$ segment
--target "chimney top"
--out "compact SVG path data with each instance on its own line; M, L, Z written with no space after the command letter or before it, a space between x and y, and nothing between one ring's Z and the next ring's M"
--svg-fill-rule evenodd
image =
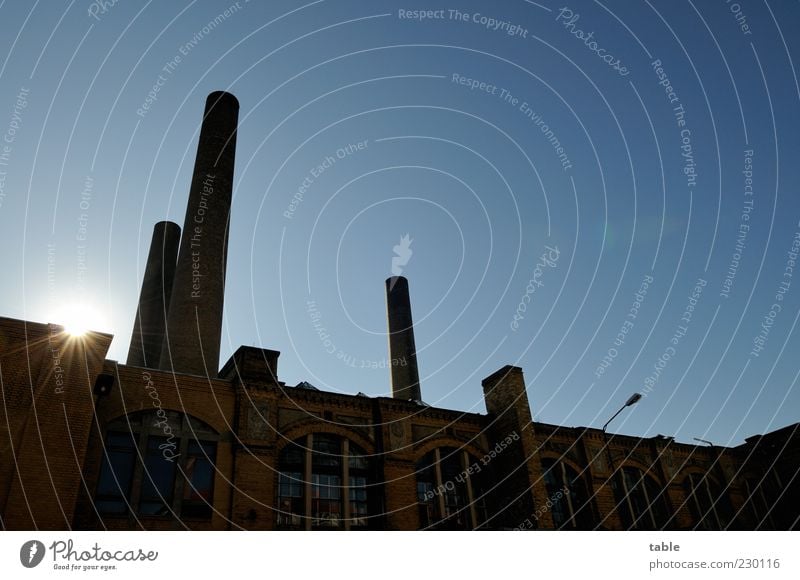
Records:
M224 104L235 107L238 111L239 107L239 103L237 98L231 93L224 91L214 91L209 94L206 100L206 107L216 106Z

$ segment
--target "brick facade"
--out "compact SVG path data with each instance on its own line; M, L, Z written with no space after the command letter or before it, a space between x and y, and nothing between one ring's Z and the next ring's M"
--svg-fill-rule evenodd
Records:
M100 334L69 338L61 327L2 318L0 322L0 366L3 400L0 437L0 512L4 529L278 529L279 458L285 447L308 436L333 436L369 457L368 528L410 530L422 527L449 528L447 521L422 525L418 484L419 461L439 449L467 452L456 481L468 481L461 521L482 529L554 529L566 503L563 492L548 490L543 465L562 465L577 477L572 509L584 508L580 525L560 520L561 526L607 529L651 528L650 522L624 515L626 500L622 471L635 468L652 480L649 501L662 502L665 529L705 529L720 526L733 529L790 529L797 526L798 424L754 438L735 448L685 445L666 437L642 439L585 428L569 428L532 422L522 369L506 366L482 381L488 414L464 413L390 398L322 392L305 385L288 386L277 379L278 352L242 346L214 379L124 365L104 359L112 337ZM160 410L190 416L217 434L211 507L206 517L140 514L135 507L125 513L109 515L95 509L108 426L144 411ZM690 475L714 481L718 515L699 520L686 484ZM445 480L443 452L434 507L445 505L445 488L455 485ZM98 376L114 378L110 395L95 395ZM313 528L311 517L303 517L299 528ZM487 517L477 517L479 503L485 506ZM478 498L478 477L486 485ZM334 527L346 527L342 519Z

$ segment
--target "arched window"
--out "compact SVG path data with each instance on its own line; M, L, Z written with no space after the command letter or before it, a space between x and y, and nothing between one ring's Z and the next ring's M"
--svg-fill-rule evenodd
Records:
M707 530L724 530L730 522L731 510L730 503L726 495L715 481L706 475L690 474L684 480L683 485L687 498L687 502L695 523L694 527Z
M280 452L278 466L278 505L276 526L281 529L366 529L369 523L368 492L370 477L370 464L365 451L345 437L323 433L313 433L289 443Z
M486 521L485 488L481 462L463 450L450 447L440 447L429 452L416 463L416 476L420 529L475 529Z
M751 511L752 523L751 529L759 530L766 529L776 529L772 515L774 504L771 500L773 496L769 483L764 476L760 475L752 475L744 479L747 502Z
M190 416L175 412L159 410L151 412L134 413L110 423L107 427L101 468L95 495L95 506L101 515L173 516L183 518L209 519L212 513L216 453L218 434L206 424Z
M547 507L551 513L555 529L592 529L591 507L589 503L587 489L584 481L575 470L564 462L554 459L546 458L542 460L543 476L548 497Z
M628 529L658 530L664 528L669 518L666 507L666 501L663 496L661 487L654 479L637 468L628 466L622 468L622 493L621 510L624 522Z

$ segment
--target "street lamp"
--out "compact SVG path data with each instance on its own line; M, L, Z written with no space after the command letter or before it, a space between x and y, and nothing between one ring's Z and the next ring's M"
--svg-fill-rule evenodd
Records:
M641 394L637 392L630 396L623 406L606 422L602 429L603 433L605 433L608 426L625 408L633 405L637 403L642 398Z
M615 494L617 493L616 476L616 470L613 464L613 459L609 444L606 438L606 430L609 424L627 407L634 405L641 400L642 395L638 392L631 395L624 404L605 424L602 429L604 447L607 455L609 476L607 480L611 483L611 488Z

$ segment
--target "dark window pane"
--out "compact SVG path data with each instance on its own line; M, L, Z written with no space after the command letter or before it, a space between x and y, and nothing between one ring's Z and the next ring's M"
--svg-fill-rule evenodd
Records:
M486 469L482 469L470 477L470 482L473 492L473 497L477 519L476 526L481 526L489 519L488 514L489 514L487 498L487 492L492 486L488 480L489 473ZM471 465L480 465L480 461L474 458L470 456Z
M684 481L684 489L695 526L701 529L714 530L725 529L730 523L732 512L730 501L727 495L715 481L709 477L695 474L690 474Z
M312 478L312 526L324 528L340 528L342 523L341 496L341 478L337 475L313 473Z
M349 494L351 518L350 527L364 527L368 524L366 517L368 513L367 492L367 481L366 477L356 476L349 477Z
M188 519L210 519L213 513L213 505L208 503L191 501L187 502L186 501L182 503L181 510L181 516Z
M285 529L301 529L305 527L303 517L305 513L305 483L304 479L306 450L304 447L306 438L287 444L282 450L279 457L278 495L278 510L276 516L276 526Z
M646 489L649 502L648 508L651 513L651 526L654 519L656 529L662 529L668 520L668 516L666 508L666 502L662 489L653 478L645 476L644 485Z
M368 468L368 459L365 452L361 448L351 442L349 445L349 469L352 471L366 471Z
M623 516L629 528L640 529L660 529L664 527L668 519L665 500L660 487L655 480L637 468L627 467L622 469L622 475L627 492L627 497L622 500ZM630 513L626 502L630 501Z
M637 469L631 468L623 468L623 476L628 493L627 498L632 509L630 526L634 528L643 529L647 529L651 527L649 524L649 517L647 513L647 504L645 500L643 488L641 482L642 472Z
M302 446L295 442L293 442L288 444L282 449L279 460L280 466L304 465L305 450Z
M191 452L191 446L187 458L185 472L187 485L184 486L184 500L192 500L203 499L210 502L214 498L212 497L214 477L214 468L213 461L215 454L214 449L208 449L204 452L200 454Z
M336 475L322 474L313 474L312 479L312 497L326 499L339 499L341 490L340 481L340 477Z
M279 475L279 496L289 498L302 497L304 486L301 472L281 472Z
M128 495L130 484L132 478L135 456L133 450L129 451L108 451L106 457L103 462L98 483L97 491L98 495L105 496L116 496L123 497Z
M157 437L151 436L148 441L143 474L139 510L144 515L165 515L170 513L173 498L177 459L171 452L176 444L175 438Z
M190 455L205 456L213 458L216 452L216 443L199 441L192 439L187 443L187 453Z
M303 518L304 507L302 498L280 498L279 503L279 511L277 515L277 526L292 529L303 529Z
M339 438L334 436L323 434L314 434L313 439L313 448L312 465L315 467L327 467L333 469L338 469L341 464L341 442Z
M126 500L129 496L136 456L135 449L135 442L130 433L112 433L108 434L99 477L96 494L96 505L99 513L125 513L127 509Z
M206 518L211 517L212 513L214 477L215 473L214 464L216 453L216 445L212 443L204 443L190 440L187 447L187 457L184 471L185 479L181 514L186 517Z
M95 506L100 514L114 515L115 514L125 514L127 511L127 503L122 500L95 500Z
M137 512L141 515L165 515L170 513L175 499L182 517L211 517L216 455L216 441L202 440L206 437L217 439L217 434L211 427L201 421L175 411L150 411L134 413L111 423L106 443L107 456L103 456L95 499L99 511L106 513L124 513L127 509L125 500L135 494L132 486L134 481L140 484ZM175 498L178 470L181 475L181 497ZM140 438L145 447L143 455L140 460L137 449ZM185 452L180 453L183 438L188 438Z
M470 511L468 505L468 492L466 486L466 479L461 459L462 452L453 448L441 448L440 452L442 484L445 503L445 510L443 527L449 529L470 529Z
M592 529L592 518L588 491L581 476L570 466L565 463L561 463L553 459L548 458L542 460L543 476L547 493L547 499L551 506L549 510L556 528L577 529Z
M344 455L344 439L338 436L316 432L312 437L311 450L304 449L305 438L285 445L279 456L279 471L277 481L278 511L276 515L277 526L284 529L304 529L309 522L312 528L323 529L341 529L345 527L344 508L349 505L350 518L347 524L349 528L367 527L369 461L365 453L359 446L348 442L347 459ZM343 477L346 466L350 471L346 497L343 493ZM311 482L306 481L306 460L311 452ZM312 507L309 514L306 509L307 499ZM348 460L347 466L342 462Z
M304 485L302 472L281 472L279 475L279 489L277 521L277 526L287 528L298 529L302 529L302 517L304 513Z
M431 526L440 519L439 501L436 493L436 479L434 463L435 461L435 452L431 451L418 461L416 468L418 507L419 513L420 527L424 529Z
M563 527L569 520L570 516L569 507L565 497L564 483L561 473L561 467L559 463L552 459L546 459L542 461L544 469L543 477L547 494L547 500L554 525L557 529Z
M131 433L121 432L109 432L107 436L106 449L117 449L134 450L136 445Z

